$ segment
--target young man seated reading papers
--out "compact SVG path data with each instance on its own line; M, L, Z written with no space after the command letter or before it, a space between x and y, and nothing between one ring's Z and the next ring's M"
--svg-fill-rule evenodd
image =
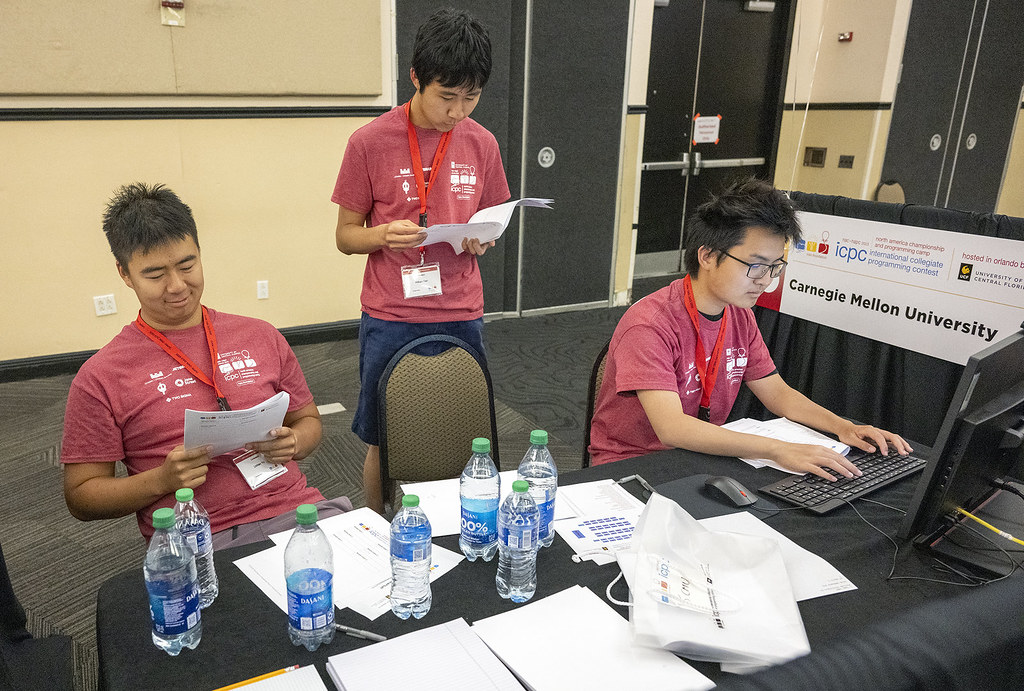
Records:
M722 429L744 381L770 412L838 437L842 442L869 452L878 448L886 454L890 446L903 455L912 449L899 435L867 425L858 425L837 416L788 386L777 372L750 308L783 268L786 243L800 239L800 231L791 200L767 183L752 179L732 185L719 196L699 207L687 230L685 257L687 276L646 297L629 308L616 327L608 351L606 369L593 416L590 453L596 465L674 447L717 455L768 459L796 472L810 472L831 480L834 474L850 477L861 473L843 456L823 446L793 443Z
M137 295L140 305L139 316L84 364L72 382L66 409L61 456L66 502L72 515L82 520L116 518L135 512L144 537L152 536L152 513L157 508L175 505L174 491L190 487L209 514L216 548L263 539L266 533L294 526L293 511L302 503L320 503L322 517L352 509L347 497L328 502L307 481L294 460L304 458L318 446L322 434L319 414L294 353L274 326L255 319L217 312L201 305L204 280L196 225L190 209L168 188L135 184L120 188L106 209L103 225L120 276ZM282 426L271 431L273 439L246 444L273 464L284 464L287 471L253 490L227 453L211 459L209 446L183 447L185 409L211 411L249 408L282 391L288 391L291 400ZM115 477L115 462L126 464L128 477Z

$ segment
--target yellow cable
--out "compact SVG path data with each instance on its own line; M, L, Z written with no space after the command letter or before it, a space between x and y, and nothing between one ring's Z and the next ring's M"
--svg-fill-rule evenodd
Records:
M1024 541L1015 537L1010 534L1003 531L983 520L975 516L971 513L959 507L956 507L956 511L961 514L970 518L1003 537L1016 543L1024 546Z

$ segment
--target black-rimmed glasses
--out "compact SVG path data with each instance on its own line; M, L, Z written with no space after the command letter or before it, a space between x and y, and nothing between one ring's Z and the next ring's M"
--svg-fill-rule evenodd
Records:
M750 263L736 257L722 249L722 253L748 267L746 274L748 278L755 279L760 279L770 274L771 278L775 278L779 276L784 268L788 265L784 259L772 264L756 263Z

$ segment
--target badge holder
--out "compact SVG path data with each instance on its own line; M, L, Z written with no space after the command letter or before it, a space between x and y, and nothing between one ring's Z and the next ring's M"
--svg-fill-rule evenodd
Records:
M438 295L442 295L440 267L439 262L425 263L425 252L421 250L419 265L406 265L401 268L401 274L404 295L405 299Z

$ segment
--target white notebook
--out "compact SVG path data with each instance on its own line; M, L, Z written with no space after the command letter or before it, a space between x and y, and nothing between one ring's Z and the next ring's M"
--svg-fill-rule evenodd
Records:
M449 691L523 691L515 678L470 628L464 619L460 618L447 623L416 631L352 651L331 656L327 664L327 671L340 691L378 691L382 688L434 688Z

